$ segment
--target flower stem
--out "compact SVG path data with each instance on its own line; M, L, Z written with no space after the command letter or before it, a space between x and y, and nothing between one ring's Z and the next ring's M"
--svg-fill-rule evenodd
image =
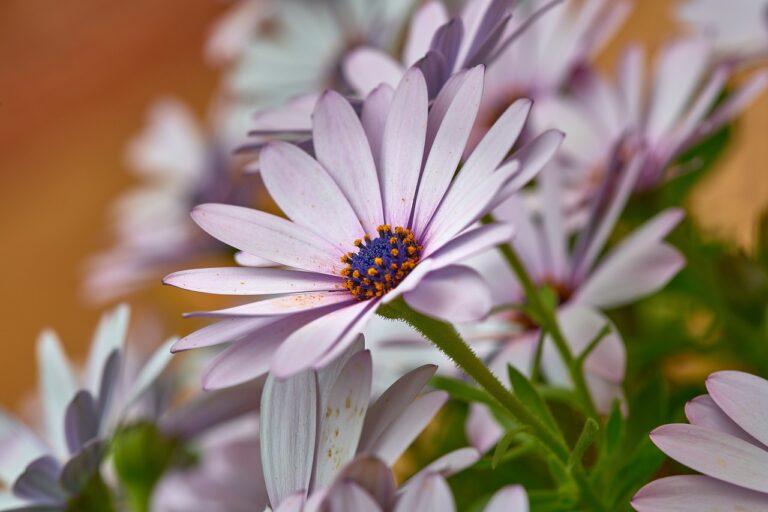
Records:
M582 366L572 354L564 335L554 314L542 301L537 288L515 250L510 244L505 244L499 247L502 254L514 272L524 289L530 305L535 311L543 323L540 327L548 332L553 340L561 358L567 367L577 395L588 415L597 421L599 416L582 371Z
M405 321L417 330L453 360L455 364L480 385L520 423L531 428L531 433L536 436L547 449L564 465L568 463L570 456L570 449L562 438L548 427L534 414L512 393L507 389L464 341L453 325L422 314L409 307L401 298L379 309L378 313L387 318ZM571 470L574 481L579 488L584 501L590 504L592 510L599 512L606 510L601 501L592 489L582 467L578 463Z

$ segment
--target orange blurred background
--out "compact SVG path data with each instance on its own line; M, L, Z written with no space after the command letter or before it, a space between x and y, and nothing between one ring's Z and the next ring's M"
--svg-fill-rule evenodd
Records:
M148 103L159 95L174 94L192 104L201 115L217 80L217 72L204 64L201 50L211 23L229 4L219 0L133 0L129 2L105 2L101 0L3 0L0 4L0 270L0 312L0 406L16 410L35 385L35 337L45 325L58 330L72 359L81 360L100 312L83 302L80 290L84 259L110 243L107 216L109 204L134 181L123 165L123 145L142 125ZM768 204L768 148L765 143L768 132L768 98L765 94L739 121L733 142L717 170L701 183L692 200L691 209L713 231L746 247L751 243L755 216ZM638 1L632 17L601 58L601 66L612 69L620 49L631 40L646 43L652 51L676 29L670 17L672 2ZM168 334L188 332L193 325L180 321L180 313L191 308L192 295L162 286L158 285L129 299L131 304L160 311Z

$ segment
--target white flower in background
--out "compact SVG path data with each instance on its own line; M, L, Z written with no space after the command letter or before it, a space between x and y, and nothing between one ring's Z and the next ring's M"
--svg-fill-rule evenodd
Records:
M232 162L232 151L245 131L241 112L228 108L214 109L213 131L208 134L187 106L174 98L164 98L153 104L149 110L146 128L127 146L127 164L143 182L122 195L113 206L113 221L116 241L114 247L92 258L89 263L86 284L86 296L98 301L108 300L134 291L160 278L164 273L180 264L215 254L227 254L226 247L203 235L189 218L189 210L200 201L222 201L245 205L252 200L252 186L239 175Z
M677 6L677 19L693 32L706 35L712 38L719 55L727 59L747 60L768 58L768 0L683 0Z
M78 374L68 361L57 337L52 331L44 331L38 341L38 367L42 408L42 424L39 434L5 412L0 411L0 481L13 488L15 498L7 491L0 493L0 503L23 503L48 506L47 510L66 510L66 499L77 494L90 477L97 472L106 447L104 442L119 421L140 412L142 399L170 361L170 347L174 340L164 343L136 372L130 372L124 345L129 315L128 307L120 306L112 312L104 315L95 334L85 368Z

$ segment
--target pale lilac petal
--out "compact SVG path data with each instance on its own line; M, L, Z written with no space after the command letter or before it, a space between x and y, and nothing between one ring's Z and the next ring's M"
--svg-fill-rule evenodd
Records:
M92 394L88 391L80 390L68 405L64 418L64 422L66 443L69 453L73 455L77 453L90 441L94 440L98 436L99 421L96 403Z
M143 365L137 375L132 379L131 390L126 402L128 404L132 404L140 398L157 380L170 363L172 359L171 347L175 345L178 341L178 337L172 337L157 348Z
M326 403L320 411L320 424L314 485L320 487L330 484L339 472L355 455L369 401L372 378L372 365L370 351L364 350L352 356L342 370L335 382Z
M760 512L768 508L768 494L747 490L706 476L696 475L684 475L664 478L651 482L638 491L632 500L632 506L638 512L716 512L723 511Z
M365 454L357 457L343 469L336 479L336 483L347 482L353 482L368 493L380 507L390 511L395 500L396 484L392 470L377 458Z
M484 512L529 512L529 505L527 493L523 487L519 485L512 485L503 488L495 494L484 510Z
M293 314L331 306L339 306L356 301L347 291L322 291L286 295L220 310L190 313L184 315L190 317L217 317L268 316Z
M335 486L328 496L329 510L340 512L381 512L382 510L370 495L358 485L350 482L343 482Z
M400 417L388 427L368 450L369 453L378 457L388 465L392 466L413 441L424 429L448 399L447 393L440 391L435 391L420 396L405 409Z
M416 398L437 370L436 365L424 365L408 373L400 378L387 389L371 406L366 414L365 423L360 438L360 451L369 451L385 430L400 417L403 412Z
M403 54L403 60L406 66L411 66L429 51L432 39L439 28L449 21L449 16L445 7L441 1L434 0L430 0L417 10L412 18Z
M416 288L404 294L405 301L416 310L429 316L451 322L465 322L484 318L489 312L492 306L492 299L489 288L479 273L468 267L460 265L449 265L429 273Z
M737 425L764 445L768 446L768 381L757 376L742 372L734 371L719 371L707 377L706 385L712 399Z
M397 86L405 71L402 65L386 53L375 48L367 47L360 47L350 52L342 62L344 78L358 95L365 96L369 94L380 84L386 84L393 87Z
M225 243L246 252L292 267L334 275L338 275L342 267L340 259L344 252L306 228L280 217L244 207L216 204L205 204L195 208L192 213L193 220L208 233Z
M643 64L644 53L641 47L637 45L631 45L624 53L621 58L618 71L618 86L623 101L625 114L629 125L635 128L640 118L640 114L643 101L643 86L644 82L643 71L644 71Z
M271 366L272 373L279 378L288 377L313 365L338 343L344 346L349 342L353 342L357 332L350 332L351 328L356 325L358 319L362 317L370 308L375 307L375 301L370 301L356 303L324 315L316 320L302 327L289 336L274 355Z
M710 59L710 45L703 39L688 38L676 41L663 49L655 70L655 80L652 96L652 102L646 125L646 132L651 141L655 142L661 140L681 114L692 96L696 87L705 71ZM686 73L680 74L679 69L685 69Z
M436 123L434 141L428 140L429 152L420 181L416 198L412 228L418 237L429 222L449 186L462 155L479 108L482 93L484 73L482 67L477 67L466 72L455 93L446 99L447 94L441 91L434 103L429 115L428 133L432 132L431 126ZM448 103L442 116L440 103Z
M252 268L224 267L216 268L195 269L176 272L165 277L162 283L188 290L206 293L230 295L254 295L338 290L342 280L338 277L325 274L268 268Z
M234 259L237 264L242 266L249 267L268 267L275 266L275 262L253 255L240 251L238 251L235 255Z
M717 431L723 432L747 441L760 447L760 443L741 428L719 408L709 395L703 395L697 397L686 403L685 410L686 416L691 424Z
M509 106L483 137L469 156L456 179L454 186L459 187L466 181L469 187L473 186L488 177L501 163L509 153L526 123L532 104L531 100L525 99L519 99Z
M300 491L302 492L295 493L288 496L275 508L275 512L302 512L306 498L306 491Z
M480 454L475 448L465 447L450 452L442 456L430 463L408 480L404 486L405 487L411 482L416 482L424 475L430 473L438 473L445 477L448 477L469 467L479 460Z
M43 402L44 424L46 431L46 438L51 444L55 454L62 456L67 453L66 443L62 426L65 413L70 402L77 392L78 384L57 336L52 330L44 330L37 341L37 352L41 397Z
M444 62L446 76L451 73L457 71L457 62L458 56L464 36L464 25L460 19L455 18L444 24L435 32L430 45L430 51L426 54L436 53L442 57ZM437 82L436 84L439 89L441 83Z
M552 278L558 281L566 280L569 269L567 251L568 236L565 230L562 200L563 195L561 182L563 169L557 166L550 166L539 175L538 183L541 191L543 230L548 258L547 262Z
M319 396L319 404L320 410L325 410L335 382L351 357L365 349L365 340L363 335L359 334L352 343L345 346L334 359L321 367L316 367Z
M271 196L284 213L293 221L311 230L334 245L342 251L348 250L355 239L362 238L365 232L344 192L328 171L315 160L295 145L279 141L273 141L260 152L261 176ZM359 168L356 172L365 172Z
M433 253L425 250L422 257L438 262L435 268L460 262L465 262L470 258L502 244L510 242L515 234L514 224L504 223L491 223L493 224L481 225L468 229L443 246Z
M427 121L427 88L423 75L418 69L412 68L405 75L395 92L384 129L382 152L382 173L380 177L384 202L385 218L390 225L406 227L410 217L420 172L425 141Z
M765 470L768 465L768 452L758 449L752 444L730 435L694 425L682 424L670 424L656 428L650 435L652 440L662 451L682 464L711 477L746 488L758 491L763 491L768 488L768 474Z
M320 99L313 115L313 145L318 160L325 168L348 199L366 232L370 234L376 233L376 228L383 222L383 208L377 172L367 138L359 118L347 100L334 91L327 91Z
M663 212L649 221L608 254L578 291L572 300L602 307L613 307L628 303L657 290L666 284L684 265L684 257L675 249L659 241L682 220L682 211L674 209Z
M399 500L393 512L410 512L414 511L425 512L451 512L455 511L455 506L450 488L444 478L439 473L434 473L425 475L408 487L406 491Z
M277 380L271 376L267 379L262 397L260 420L260 439L264 476L269 499L272 504L279 504L294 493L301 492L302 499L306 496L312 471L316 440L317 396L315 374L311 371L305 371L285 380Z
M378 303L373 301L367 302L374 302L364 309L354 320L347 330L328 351L312 364L312 367L321 371L348 352L360 346L361 335L370 319L375 315Z
M470 405L470 411L466 426L466 432L467 438L471 445L483 454L492 448L504 434L504 429L498 423L487 406L474 403Z
M49 452L50 448L33 432L25 425L0 409L0 459L2 463L0 467L0 478L5 482L13 482L21 473L30 461L42 456ZM62 430L62 425L60 421L58 429ZM66 453L66 446L63 451Z
M94 393L98 392L104 366L115 350L122 351L124 344L130 318L130 308L124 304L120 304L113 310L102 315L89 351L85 372L85 388Z
M272 356L288 334L296 330L297 326L291 319L278 321L264 329L260 330L256 336L251 336L235 342L220 353L208 364L202 377L203 388L207 391L235 386L252 380L266 373L269 369Z
M365 99L362 110L361 121L369 143L374 161L379 174L382 172L381 153L386 120L394 94L394 89L386 85L382 85L373 90ZM381 175L379 179L381 183Z
M509 162L500 168L498 172L511 165L517 165L518 171L505 187L500 199L502 200L521 189L533 179L555 155L562 143L565 136L561 131L552 129L545 131L513 154Z
M276 318L264 317L259 318L236 318L223 320L204 327L182 338L172 346L171 352L178 352L197 348L201 348L219 344L236 340L251 332L276 321Z

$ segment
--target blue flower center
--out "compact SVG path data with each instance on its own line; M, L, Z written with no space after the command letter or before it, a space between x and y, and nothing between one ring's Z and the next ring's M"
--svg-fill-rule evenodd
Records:
M411 230L400 227L392 228L388 225L381 225L377 228L378 236L372 240L367 234L363 240L358 239L353 244L358 248L356 253L347 253L340 260L347 265L340 272L344 279L343 286L348 290L359 300L365 300L375 297L380 297L397 286L415 267L419 261L422 248L416 240Z

